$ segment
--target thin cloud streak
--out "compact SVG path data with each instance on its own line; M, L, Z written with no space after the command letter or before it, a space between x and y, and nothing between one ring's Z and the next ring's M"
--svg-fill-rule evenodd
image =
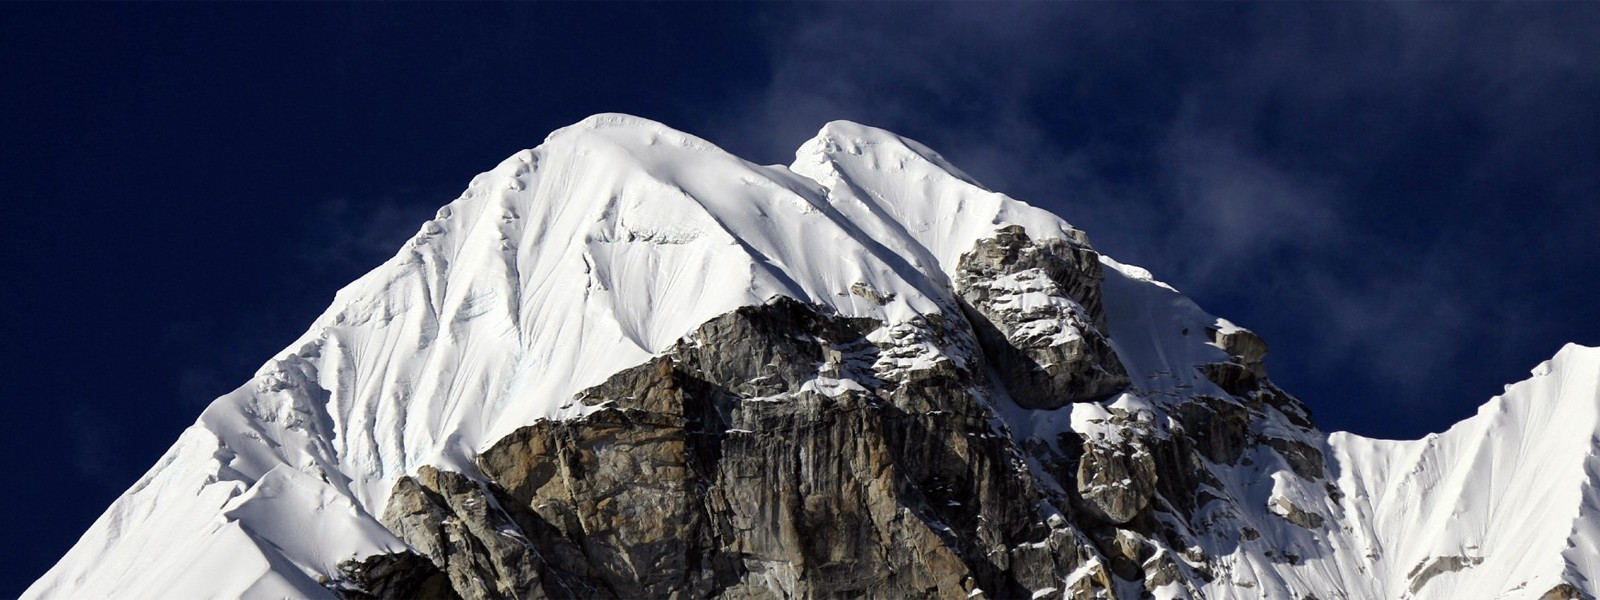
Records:
M454 197L448 192L425 194L407 191L397 191L375 198L358 201L350 198L335 198L322 203L301 237L300 250L296 258L307 266L320 272L359 273L374 268L393 255L437 209Z
M1525 168L1549 194L1593 189L1596 174L1574 163L1588 147L1570 131L1600 131L1587 99L1600 98L1600 46L1588 35L1600 12L1426 5L1251 7L1069 5L1007 5L995 16L968 5L904 8L831 6L801 12L791 29L774 31L771 77L763 93L740 99L706 134L735 151L778 160L827 120L845 117L894 130L926 142L993 188L1052 209L1088 231L1102 251L1151 268L1219 313L1266 332L1279 348L1279 374L1306 383L1305 395L1345 393L1316 387L1354 384L1374 405L1402 403L1420 415L1464 392L1437 383L1464 362L1462 348L1491 339L1493 347L1472 360L1509 360L1516 344L1532 344L1541 328L1522 310L1517 331L1507 333L1502 302L1519 282L1517 259L1476 246L1469 233L1568 252L1578 228L1564 221L1600 222L1591 205L1519 199L1480 180ZM1503 227L1516 219L1548 219L1561 242ZM1539 135L1578 153L1540 166ZM1505 213L1501 221L1475 211Z

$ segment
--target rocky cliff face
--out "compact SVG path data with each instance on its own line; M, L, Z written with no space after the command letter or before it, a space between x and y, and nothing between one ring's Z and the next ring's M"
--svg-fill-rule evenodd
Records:
M1570 346L1450 431L1414 442L1317 432L1307 409L1270 380L1260 338L1213 315L1143 270L1095 253L1084 234L1057 216L984 188L930 149L887 131L835 121L799 148L791 166L758 166L672 128L627 115L594 115L480 175L390 260L340 292L328 312L244 385L218 399L23 597L470 598L575 597L981 597L1158 599L1588 597L1600 575L1600 457L1600 350Z
M1264 380L1264 345L1246 330L1210 333L1233 360L1208 366L1203 373L1231 394L1183 401L1159 424L1152 414L1112 408L1092 438L1064 431L1055 439L1018 443L1002 415L1004 402L1028 411L1104 400L1128 389L1129 375L1105 338L1098 254L1060 239L1037 244L1017 229L1002 229L962 257L958 284L964 308L896 324L837 317L823 308L783 297L710 320L663 356L617 374L573 400L594 409L581 419L530 423L482 453L473 475L427 468L396 483L381 521L429 561L407 553L347 562L338 588L349 597L414 597L449 593L466 598L561 597L1028 597L1047 589L1075 597L1129 598L1172 583L1189 589L1218 576L1200 533L1228 526L1226 487L1211 470L1230 468L1251 448L1276 454L1307 482L1323 480L1323 455L1305 442L1256 434L1253 423L1270 417L1308 425L1303 406ZM1279 498L1284 520L1311 528L1320 517Z
M966 306L984 351L1001 376L1014 401L1027 408L1058 408L1070 403L1105 399L1123 390L1130 383L1123 365L1107 343L1100 287L1102 277L1098 254L1086 246L1055 238L1035 243L1020 226L999 228L996 237L980 240L972 251L962 255L957 272L957 290Z

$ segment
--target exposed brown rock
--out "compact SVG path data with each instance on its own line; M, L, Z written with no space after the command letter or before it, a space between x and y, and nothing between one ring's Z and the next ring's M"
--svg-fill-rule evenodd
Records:
M1201 397L1179 406L1177 412L1186 432L1198 451L1208 459L1218 464L1228 465L1235 464L1250 440L1250 415L1248 409L1232 401L1219 398Z
M1143 444L1135 441L1115 443L1091 442L1085 445L1077 473L1077 491L1081 507L1089 514L1109 524L1124 524L1131 520L1150 503L1157 481L1156 465L1153 456Z
M1593 597L1586 594L1576 586L1570 583L1564 582L1555 586L1540 596L1539 600L1589 600Z
M1268 504L1270 512L1298 526L1309 529L1314 529L1322 526L1324 519L1322 515L1307 511L1297 506L1286 498L1279 496L1271 499Z
M955 283L979 340L1016 402L1027 408L1056 408L1069 403L1099 400L1118 393L1130 384L1125 369L1105 338L1100 286L1103 277L1097 254L1086 246L1059 239L1033 241L1019 225L1001 228L995 237L979 241L975 248L961 257ZM1059 301L1050 303L1023 302L1017 286ZM1016 281L1002 286L997 282L1004 276ZM1056 334L1064 329L1074 334L1063 337Z
M349 561L340 565L341 573L349 587L334 590L340 597L350 600L414 600L421 599L453 600L460 597L451 586L448 576L425 557L411 552L375 555L359 561Z
M1324 457L1320 450L1306 443L1294 440L1272 437L1262 438L1261 443L1271 448L1280 455L1297 475L1310 480L1319 481L1323 479L1325 471Z
M1451 556L1437 556L1426 559L1418 564L1407 574L1410 592L1414 594L1423 588L1430 580L1439 575L1446 573L1459 571L1473 567L1482 563L1483 558L1475 556L1449 555Z
M1268 351L1266 343L1253 332L1240 328L1234 328L1225 332L1217 328L1208 328L1207 332L1214 343L1229 354L1233 362L1242 366L1258 377L1265 377L1265 369L1263 361Z
M1109 406L1103 436L1092 439L1067 430L1055 440L1015 439L988 402L1005 396L1036 410L1105 397L1130 385L1101 328L1098 256L1078 241L1032 240L1019 228L1005 228L964 257L958 289L967 306L894 324L841 317L786 297L709 320L665 355L614 375L572 399L590 410L582 419L532 422L483 451L472 475L424 467L397 482L381 521L416 551L349 561L334 587L352 598L454 594L462 598L582 597L970 597L1011 598L1052 590L1076 597L1117 597L1118 579L1152 589L1214 577L1197 536L1228 529L1222 539L1254 539L1258 533L1240 524L1214 470L1240 461L1253 446L1271 447L1303 478L1323 477L1321 452L1299 441L1250 433L1256 419L1305 420L1296 400L1271 385L1258 367L1266 346L1247 332L1213 338L1233 359L1204 369L1232 398L1194 397L1158 418ZM1020 287L1054 298L1043 311L1020 310L1004 297ZM1303 527L1320 527L1322 517L1275 498L1273 512ZM1075 342L1050 346L1047 327L1072 328ZM985 283L1019 274L1001 287ZM823 388L821 379L851 383Z
M405 477L397 482L381 521L415 548L426 554L436 567L444 571L456 593L465 598L517 598L542 597L541 580L542 563L511 519L488 498L480 484L460 474L423 467L416 477Z

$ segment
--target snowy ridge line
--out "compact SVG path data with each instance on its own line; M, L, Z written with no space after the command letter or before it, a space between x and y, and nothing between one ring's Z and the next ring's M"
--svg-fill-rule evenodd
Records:
M884 354L879 374L940 360L969 361L915 336L930 315L961 315L953 283L962 255L1006 226L1019 226L1030 238L1088 246L1088 236L1054 215L983 187L926 146L886 131L839 120L800 147L791 166L756 166L693 136L638 117L602 113L553 133L539 147L519 152L476 178L391 259L343 289L303 336L264 365L248 383L216 400L148 473L117 500L25 597L326 597L340 561L408 548L378 521L396 480L427 466L474 475L478 453L518 428L542 419L571 419L595 411L573 395L668 351L703 323L736 309L787 296L849 318L882 322L873 339L905 338L905 356ZM1415 441L1374 440L1345 433L1323 435L1286 408L1251 422L1249 434L1316 457L1328 481L1295 475L1306 468L1269 449L1253 448L1205 489L1237 500L1237 509L1208 509L1207 517L1249 529L1192 535L1221 568L1194 594L1175 584L1157 588L1156 597L1255 598L1259 597L1534 598L1564 582L1600 581L1600 456L1600 350L1571 345L1448 432ZM1015 439L1054 447L1065 433L1118 444L1131 429L1169 437L1173 411L1196 400L1230 398L1201 368L1231 360L1212 335L1249 333L1208 313L1145 270L1100 255L1106 339L1127 370L1131 388L1107 400L1029 411L1004 396L990 400ZM1081 339L1066 328L1089 319L1082 306L1060 301L1031 273L992 282L1007 298L997 308L1020 314L1048 305L1069 318L1036 321L1019 335L1061 346ZM861 384L845 378L814 381L815 390Z
M603 113L552 133L540 147L518 153L473 180L463 195L440 210L396 256L337 293L333 304L304 335L261 369L251 382L217 400L148 477L118 500L61 562L28 590L28 596L121 594L130 589L168 589L195 561L139 550L149 544L216 538L236 526L238 539L224 552L278 566L230 582L193 588L194 596L247 588L299 596L316 593L341 559L404 547L369 516L382 508L394 480L424 464L473 473L476 452L526 422L582 415L562 408L573 394L665 350L681 336L717 315L779 295L801 298L844 314L900 323L954 307L942 265L1001 223L1021 224L1034 236L1083 237L1058 217L974 185L929 149L884 131L843 122L830 123L797 156L795 168L753 165L695 137L637 117ZM348 510L329 510L328 489L351 502ZM850 292L853 286L873 291L883 303ZM284 469L310 476L307 480L272 474ZM291 508L317 506L310 518Z
M1595 494L1596 446L1600 430L1600 349L1568 344L1550 360L1533 369L1531 378L1506 387L1506 392L1484 404L1475 415L1438 434L1414 441L1375 440L1341 432L1328 438L1346 474L1339 480L1356 511L1357 535L1369 552L1381 555L1372 572L1398 597L1465 597L1510 598L1543 593L1566 581L1592 580L1597 575Z

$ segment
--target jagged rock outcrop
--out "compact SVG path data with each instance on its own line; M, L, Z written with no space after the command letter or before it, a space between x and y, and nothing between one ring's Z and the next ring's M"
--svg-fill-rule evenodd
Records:
M119 499L24 597L730 597L1325 598L1592 596L1597 545L1594 441L1600 417L1600 350L1570 346L1450 431L1409 443L1317 432L1305 407L1268 378L1262 339L1207 312L1144 270L1094 253L1083 233L1055 216L982 187L930 149L886 131L834 122L801 147L790 167L754 165L684 133L626 115L595 115L482 174L387 263L346 288L310 329L242 386L215 401L150 472Z
M975 248L961 257L956 280L957 291L967 307L985 352L990 356L1015 401L1028 408L1055 408L1071 403L1105 399L1127 387L1130 382L1125 369L1103 335L1104 319L1100 289L1102 277L1097 253L1085 246L1061 239L1033 241L1022 227L1013 226L1000 228L995 237L979 241Z
M1564 582L1555 586L1540 596L1539 600L1585 600L1591 597L1586 595L1576 586L1570 583Z
M1321 527L1324 522L1324 516L1302 509L1287 498L1279 496L1271 499L1268 504L1269 511L1300 527L1308 529L1315 529Z
M1199 452L1207 459L1220 465L1231 465L1236 463L1250 441L1250 410L1233 400L1206 396L1201 396L1179 406L1176 412Z
M1109 408L1083 432L1063 432L1057 440L1018 440L993 402L1008 398L1024 411L1064 410L1129 388L1132 381L1105 337L1098 257L1084 245L1057 239L1035 242L1018 228L1002 228L961 258L960 307L895 323L838 317L823 308L782 296L708 320L667 353L578 394L569 408L586 412L580 419L535 422L500 440L477 458L477 476L425 468L396 484L382 522L419 553L352 564L341 586L347 596L392 597L448 581L450 592L465 598L722 596L727 597L1027 597L1050 589L1076 598L1117 597L1130 584L1147 590L1174 585L1191 591L1215 577L1206 539L1249 540L1223 478L1225 470L1269 455L1306 481L1323 478L1323 454L1309 443L1256 429L1274 418L1292 428L1308 418L1299 403L1266 380L1260 339L1237 327L1211 336L1231 359L1199 368L1226 396L1195 395L1172 406L1163 420L1146 409ZM1315 527L1322 517L1284 501L1270 510L1299 527ZM388 565L414 564L425 556L434 574L398 576ZM871 290L856 284L850 292L872 300Z
M1434 557L1416 565L1407 575L1409 582L1409 591L1414 594L1418 591L1430 580L1439 575L1474 567L1482 563L1482 557L1472 556L1451 555Z
M394 600L423 598L438 599L452 599L461 597L455 592L448 576L434 565L430 558L410 552L374 555L361 560L347 561L341 565L341 574L345 580L345 587L336 590L341 596L355 600Z
M438 566L447 576L453 588L465 598L530 597L540 588L543 566L537 555L529 552L526 537L481 483L460 474L424 466L415 477L404 477L396 483L381 521Z
M1264 341L1253 332L1230 324L1219 327L1208 327L1207 332L1213 344L1227 352L1234 363L1242 366L1257 378L1266 376L1264 360L1269 348Z
M1315 481L1323 479L1325 467L1325 460L1321 451L1307 443L1295 440L1275 437L1261 437L1261 443L1272 449L1285 460L1294 473L1305 479Z
M1060 500L1039 489L1013 444L993 428L993 416L973 392L974 372L943 359L909 371L878 360L915 336L871 335L880 324L827 317L811 306L780 297L768 305L739 310L707 323L670 355L621 373L577 397L595 411L580 420L535 422L501 441L481 455L478 465L488 482L470 485L463 475L429 469L396 485L384 523L450 574L456 591L466 598L520 597L535 591L554 596L666 597L675 595L941 597L976 592L1013 596L1079 575L1081 590L1110 593L1111 584L1093 544L1061 516L1041 509ZM855 375L848 385L829 387L818 378L823 371ZM582 582L590 587L551 586L551 580ZM928 324L932 339L951 332Z
M1127 442L1107 443L1093 442L1086 444L1078 466L1076 491L1081 501L1079 505L1093 516L1110 524L1121 525L1131 520L1149 505L1157 483L1156 463L1151 453L1140 441L1132 440Z

